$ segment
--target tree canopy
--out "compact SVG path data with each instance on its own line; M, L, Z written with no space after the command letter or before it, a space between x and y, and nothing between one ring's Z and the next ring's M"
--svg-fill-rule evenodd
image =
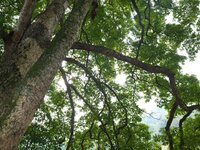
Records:
M0 126L0 150L22 149L97 149L101 150L105 149L122 150L160 149L161 145L169 145L170 150L175 149L200 149L200 118L199 114L200 106L200 84L198 78L194 75L184 74L181 69L182 66L187 59L194 60L200 48L200 0L194 0L72 0L5 0L0 3ZM142 100L147 102L156 98L157 107L165 109L168 113L165 127L161 130L159 135L154 135L147 124L142 123L142 114L146 112L138 106L137 101ZM125 84L116 83L116 77L120 74L124 74ZM172 127L172 123L175 118L179 118L177 126ZM181 51L187 52L186 56L180 54Z

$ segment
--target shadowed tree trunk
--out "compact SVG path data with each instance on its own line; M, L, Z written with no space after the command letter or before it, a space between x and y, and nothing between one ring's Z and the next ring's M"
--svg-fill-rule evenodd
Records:
M15 37L10 40L10 42L6 43L8 48L7 52L1 60L0 67L0 143L0 150L6 150L17 149L17 146L28 125L29 125L33 118L34 113L42 102L46 92L56 73L60 65L62 60L65 56L65 51L68 50L77 39L79 30L91 4L91 0L85 0L75 4L68 18L63 26L64 26L55 38L51 41L55 26L59 23L59 21L63 16L64 12L67 7L67 2L64 0L55 0L48 7L43 14L38 17L35 22L18 32L18 30L14 31ZM17 35L24 35L20 39L15 39ZM29 7L27 0L23 7ZM22 11L21 16L23 17L24 13ZM14 43L17 40L20 42Z

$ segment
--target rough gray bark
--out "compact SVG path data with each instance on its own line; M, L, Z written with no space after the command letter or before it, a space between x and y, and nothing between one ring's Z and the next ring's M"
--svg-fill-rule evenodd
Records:
M6 57L2 58L0 69L0 121L0 150L8 150L17 149L17 146L27 127L29 125L33 118L34 113L42 102L46 92L56 73L65 55L65 51L68 50L77 39L78 33L84 19L89 9L92 0L85 0L75 4L73 9L65 23L61 32L55 37L53 41L50 41L56 24L58 23L63 14L66 7L65 0L54 0L52 4L47 9L26 31L16 50L11 54L9 59Z

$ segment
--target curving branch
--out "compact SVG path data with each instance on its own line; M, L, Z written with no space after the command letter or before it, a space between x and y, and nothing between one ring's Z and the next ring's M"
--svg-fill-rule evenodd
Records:
M97 117L101 124L100 126L101 130L105 133L108 139L111 146L112 149L114 147L112 141L112 140L107 130L106 125L101 118L101 116L94 110L96 109L92 107L87 101L79 92L76 88L76 87L71 84L70 85L70 86L74 91L77 96L80 97L80 100L81 98L86 105L96 117Z
M83 136L82 140L81 141L81 146L82 150L84 150L84 144L85 138L88 133L90 134L90 138L92 139L92 130L94 123L94 121L92 121L92 122L89 129L87 130Z
M32 14L36 3L36 0L25 0L24 4L20 13L20 14L19 18L18 23L13 33L9 42L10 43L6 43L5 47L6 53L10 53L10 52L15 50L22 37L28 26L29 24L30 26Z
M166 76L173 76L175 75L172 71L167 68L158 66L154 66L150 64L145 63L134 58L124 55L123 54L116 51L110 48L107 48L103 46L88 44L87 43L75 42L71 48L74 49L80 50L84 50L93 52L102 54L106 56L115 58L124 62L126 62L137 67L142 69L150 73L158 73L162 74Z
M149 64L145 63L141 61L136 58L132 58L128 56L123 55L123 54L113 50L114 49L107 48L103 46L98 46L85 43L77 42L73 44L72 49L83 50L89 51L102 54L109 57L115 58L124 62L128 63L146 71L150 73L158 74L162 74L167 77L168 77L172 95L175 99L174 103L170 111L169 117L165 128L167 133L170 145L170 148L173 149L173 141L172 137L170 133L170 127L172 122L174 118L175 113L178 107L178 106L185 111L188 112L191 110L197 109L200 110L200 104L193 105L191 106L187 106L180 96L179 91L176 84L175 73L173 72L169 69L164 67L156 66Z
M175 73L173 72L169 69L165 67L155 66L141 61L135 58L130 57L116 51L110 48L107 48L103 46L93 45L85 43L77 42L75 42L71 48L71 49L82 50L90 51L95 53L99 53L103 55L117 59L135 66L146 71L150 73L159 74L163 74L163 75L168 77L170 85L171 91L172 89L172 94L180 107L184 110L187 111L193 107L195 107L195 109L200 109L200 105L199 104L197 105L187 106L181 98L176 84Z
M116 139L117 146L119 145L118 142L117 132L116 129L115 124L113 118L114 118L112 114L110 105L108 101L108 97L100 81L97 79L96 78L85 65L84 65L72 58L65 58L66 61L74 64L78 66L84 70L91 78L96 84L97 88L101 91L104 96L104 101L108 109L108 116L110 119L112 123L113 128L115 137ZM111 148L114 148L112 141L109 135L106 136L108 137L110 142ZM99 119L100 122L102 122L102 119ZM103 127L103 131L104 130L107 128Z
M176 111L178 107L178 103L175 101L170 111L169 117L165 128L168 139L170 150L173 150L173 138L170 132L170 127L174 118L175 114Z
M75 105L73 100L72 95L71 89L67 80L64 69L62 68L60 68L60 71L65 84L67 89L66 93L68 94L70 104L71 108L72 113L71 111L70 129L70 133L69 140L67 145L66 150L69 150L72 145L73 141L74 132L75 116L75 108L74 104Z
M132 0L132 3L135 10L137 14L138 18L139 25L141 26L141 37L138 44L136 56L136 59L138 59L139 55L140 48L142 44L144 41L145 28L142 22L142 17L138 7L135 1L136 0Z
M179 122L179 126L180 140L179 146L180 150L183 150L184 148L184 136L183 127L182 126L184 121L189 117L193 110L188 111L182 118L181 118Z
M146 18L148 22L146 30L146 36L148 36L148 32L150 28L151 24L151 16L150 18L151 10L151 4L150 0L148 0L148 2L147 7L146 7L144 12L145 16L145 20ZM146 12L148 9L148 14L146 14Z
M175 97L177 102L183 110L188 110L187 106L184 103L180 97L176 84L175 75L170 69L164 67L156 66L149 64L143 62L136 59L137 58L132 58L128 56L126 56L120 53L115 51L112 49L101 46L97 46L89 44L77 42L73 44L72 49L83 50L89 51L102 54L106 56L115 58L122 61L126 62L137 67L146 71L150 73L161 74L162 74L168 77L170 82L170 88L171 86L173 96Z
M122 126L118 127L117 132L117 134L120 134L120 131L125 128L128 124L128 113L126 108L123 104L123 103L120 99L116 92L114 91L112 87L105 83L104 82L105 85L114 95L115 96L122 107L125 113L125 120L124 118L125 122Z

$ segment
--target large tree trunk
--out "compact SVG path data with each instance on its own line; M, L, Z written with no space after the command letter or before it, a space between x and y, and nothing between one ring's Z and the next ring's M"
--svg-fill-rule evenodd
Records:
M55 26L63 15L67 6L64 0L54 0L52 4L47 9L34 23L29 26L18 46L10 55L5 55L0 62L0 128L0 150L6 150L17 149L17 145L19 144L20 140L33 118L35 112L42 102L45 95L65 55L65 51L71 48L72 44L77 40L78 34L83 21L89 9L92 0L84 0L74 5L74 7L62 29L55 37L52 42L51 39Z

